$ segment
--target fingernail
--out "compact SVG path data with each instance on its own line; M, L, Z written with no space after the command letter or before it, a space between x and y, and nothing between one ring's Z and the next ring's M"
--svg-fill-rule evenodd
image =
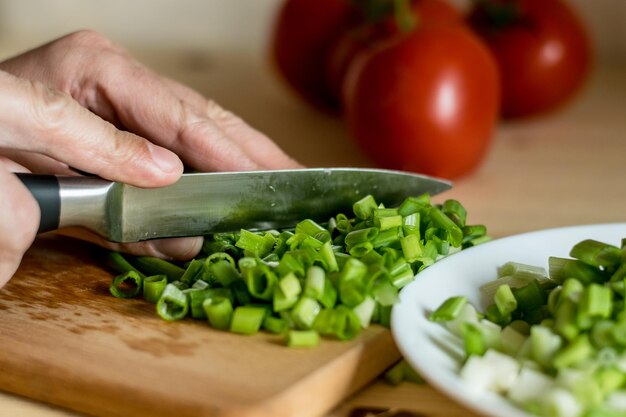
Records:
M187 237L183 238L172 238L155 240L151 242L155 251L156 251L165 258L180 260L186 260L191 258L198 254L202 248L203 238L201 237Z
M159 169L163 171L168 173L176 171L182 171L182 163L180 159L172 152L162 147L154 145L150 145L150 150L153 160Z

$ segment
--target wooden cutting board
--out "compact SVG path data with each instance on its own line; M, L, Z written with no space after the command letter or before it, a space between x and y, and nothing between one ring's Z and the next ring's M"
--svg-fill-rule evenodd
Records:
M279 336L268 335L242 336L213 330L202 322L189 320L169 324L156 316L153 305L140 300L117 300L107 292L112 275L101 258L102 250L58 235L39 239L26 255L18 272L0 292L0 389L97 416L237 416L241 417L282 416L320 416L378 375L400 357L388 330L374 325L352 342L324 341L315 349L294 349L283 346Z

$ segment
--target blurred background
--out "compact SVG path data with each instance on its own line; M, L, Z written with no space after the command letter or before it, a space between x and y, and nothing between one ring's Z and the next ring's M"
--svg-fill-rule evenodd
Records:
M369 164L349 139L344 125L339 119L317 112L298 100L272 70L267 53L271 28L280 0L136 0L109 0L105 2L80 0L0 0L0 58L7 57L78 29L90 28L123 45L145 64L191 86L230 109L273 138L290 153L309 165L364 165ZM590 28L596 48L598 67L592 77L597 77L599 73L620 71L626 66L626 4L623 0L571 0ZM575 113L578 101L563 111ZM623 81L614 81L609 74L610 82L619 82L617 87L625 91ZM459 7L464 5L463 0L456 0Z
M311 107L294 94L278 76L269 59L268 47L271 30L281 0L106 0L0 0L0 58L7 57L78 29L89 28L99 32L130 50L144 64L197 90L244 118L248 123L267 134L296 159L309 166L373 166L363 152L359 150L341 118L330 116ZM478 169L467 176L457 179L451 196L464 202L475 222L489 224L495 236L527 231L528 226L509 219L532 218L534 229L599 221L596 201L603 201L603 221L623 221L623 207L596 187L600 178L616 191L623 188L619 179L623 177L623 146L626 121L623 110L626 103L626 0L569 0L585 21L595 46L595 66L584 88L571 103L555 112L529 119L499 122L491 148ZM563 195L568 193L576 200L562 205ZM464 0L453 0L462 8ZM576 197L584 189L584 198ZM553 202L549 211L543 208Z

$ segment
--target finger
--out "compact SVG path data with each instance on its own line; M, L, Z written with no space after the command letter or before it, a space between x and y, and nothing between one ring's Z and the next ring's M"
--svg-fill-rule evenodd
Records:
M216 123L219 128L232 140L238 144L251 159L264 168L273 169L300 168L303 166L289 156L274 142L264 134L250 126L244 121L233 113L224 109L215 102L208 100L196 91L184 85L165 77L160 77L160 81L165 85L180 99Z
M233 138L252 159L264 168L275 169L302 168L302 165L289 156L278 147L275 143L262 133L251 127L239 117L229 111L225 110L215 103L209 101L207 107L207 114L209 118L217 123L221 130L225 132L228 137Z
M37 232L40 215L37 203L28 191L13 173L6 170L4 166L9 165L4 159L0 168L0 215L0 263L0 288L13 276L17 269L25 252L31 245Z
M126 182L140 186L159 186L169 184L177 180L182 172L182 163L175 154L132 133L121 131L81 106L67 94L49 88L39 82L28 82L0 71L0 85L4 94L0 97L0 122L8 128L0 132L0 146L41 153L81 170L93 173L112 180Z
M143 67L127 62L123 62L118 65L118 71L103 74L99 85L115 110L119 120L127 129L152 140L156 143L174 151L187 164L204 171L256 170L264 168L248 154L212 120L203 112L177 96L161 82L160 78ZM130 80L134 80L119 86L120 80Z
M28 171L35 173L42 174L71 175L76 175L75 171L71 169L68 165L50 157L42 154L14 149L5 148L0 150L1 157L7 158Z
M13 160L5 156L0 156L0 170L4 169L6 171L17 173L29 173L30 171L29 169Z
M127 253L134 255L153 256L166 259L175 260L187 260L192 258L199 253L202 247L203 237L170 238L145 241L134 243L116 243L110 242L95 234L81 228L66 228L58 231L58 233L91 242L111 250Z

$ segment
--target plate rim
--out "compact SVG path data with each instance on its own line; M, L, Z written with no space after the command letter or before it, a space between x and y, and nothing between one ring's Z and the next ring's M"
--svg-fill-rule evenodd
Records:
M537 417L516 406L507 399L499 394L489 391L480 393L471 397L468 389L461 393L455 393L444 385L442 378L433 377L428 370L424 369L420 361L415 361L411 350L405 346L405 337L399 333L402 326L402 312L410 302L409 298L410 294L426 284L419 284L432 278L438 269L443 268L456 257L450 256L439 261L415 276L417 278L405 286L400 292L399 300L392 309L390 329L395 343L403 357L424 379L427 383L450 399L470 410L484 416L499 417L504 412L511 417ZM506 245L513 241L535 237L535 235L576 233L591 229L597 230L611 228L621 228L625 230L623 237L626 237L626 222L605 222L555 227L534 230L497 238L485 243L453 254L457 256L470 257L475 251L486 252L492 247ZM455 386L463 384L457 373ZM422 279L419 275L430 270ZM431 323L435 326L440 326L439 324ZM498 408L492 409L495 404ZM456 260L456 264L462 261ZM440 304L445 300L439 300Z

